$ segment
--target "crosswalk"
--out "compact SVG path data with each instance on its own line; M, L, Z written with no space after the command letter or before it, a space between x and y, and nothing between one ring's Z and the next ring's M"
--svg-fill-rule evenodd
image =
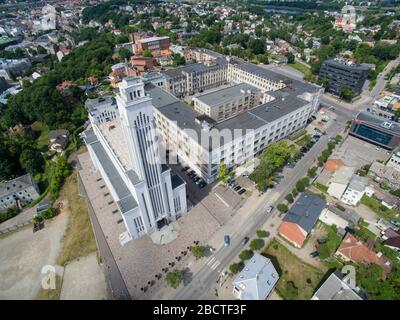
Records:
M215 258L215 256L210 257L207 261L206 264L207 265L213 270L216 270L220 264L220 261ZM218 274L220 271L222 270L218 270Z

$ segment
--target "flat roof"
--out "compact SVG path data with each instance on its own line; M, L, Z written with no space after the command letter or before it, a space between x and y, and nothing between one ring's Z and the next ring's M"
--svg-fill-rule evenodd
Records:
M240 83L224 88L215 90L199 95L194 98L207 105L211 106L215 106L223 104L230 101L236 100L246 94L248 90L260 92L258 88L246 83Z
M376 115L366 111L363 111L357 114L355 121L360 123L360 124L364 123L367 125L373 126L374 128L378 128L383 131L386 132L390 133L397 136L400 136L400 124L396 122Z
M167 36L157 37L159 36L153 36L155 37L144 38L139 40L139 42L144 43L146 43L156 41L165 40L170 38Z
M91 144L91 146L103 168L105 173L113 187L119 199L117 202L123 214L137 207L138 205L136 201L131 194L125 183L119 174L111 160L104 149L101 143L97 141Z

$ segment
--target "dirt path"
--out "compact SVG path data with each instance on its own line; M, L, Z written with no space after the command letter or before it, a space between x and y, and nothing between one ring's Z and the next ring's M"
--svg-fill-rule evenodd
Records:
M51 221L47 221L45 228L35 233L29 228L22 229L0 240L0 299L35 299L37 293L41 285L41 282L44 276L41 272L43 266L48 265L54 265L61 247L61 242L67 226L68 216L67 212L61 212L58 216Z

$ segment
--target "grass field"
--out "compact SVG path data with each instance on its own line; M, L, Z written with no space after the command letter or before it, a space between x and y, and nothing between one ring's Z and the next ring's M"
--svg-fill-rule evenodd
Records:
M77 173L75 172L69 177L68 177L60 193L60 199L68 203L69 219L65 236L63 240L63 247L57 259L57 264L64 266L68 263L80 257L83 257L97 250L96 242L92 228L85 199L78 195Z
M289 64L287 65L299 71L304 74L305 77L311 77L312 75L311 69L306 66L303 64L296 61L292 64Z
M316 268L304 262L286 248L276 240L274 238L262 254L271 259L280 276L280 278L275 288L280 296L284 299L297 300L307 300L311 298L314 292L319 285L324 276L324 273Z
M315 188L316 188L323 193L327 193L328 188L329 187L320 183L317 182L313 184Z
M382 217L388 220L395 220L400 221L395 215L399 212L394 209L390 209L386 207L382 204L377 199L373 197L369 197L365 195L361 198L360 203L363 204L368 207L377 214L381 217Z
M35 121L31 126L32 130L36 132L40 132L40 134L37 141L38 143L39 149L42 151L47 151L47 146L48 146L50 130L49 129L47 126L38 121Z

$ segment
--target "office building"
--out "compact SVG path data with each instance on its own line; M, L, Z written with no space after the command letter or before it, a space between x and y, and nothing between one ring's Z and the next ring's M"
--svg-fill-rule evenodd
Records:
M342 86L346 86L353 91L354 95L360 95L364 84L368 76L369 67L361 64L357 64L347 60L341 59L333 59L324 61L320 69L319 76L319 80L328 80L328 92L339 96L341 93Z
M380 117L369 112L362 111L353 120L353 121L349 134L356 137L371 143L389 150L395 149L400 143L400 124L396 122Z

